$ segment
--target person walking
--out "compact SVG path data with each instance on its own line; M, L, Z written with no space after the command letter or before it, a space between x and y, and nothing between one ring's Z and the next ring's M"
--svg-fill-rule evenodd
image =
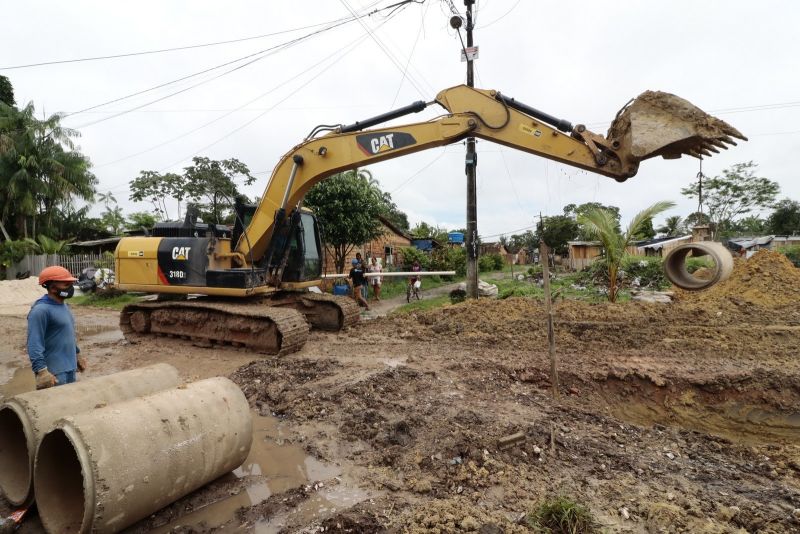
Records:
M352 267L348 276L352 282L353 292L353 297L359 304L364 306L368 310L370 309L367 301L362 294L362 287L365 287L367 283L364 274L363 265L356 259L351 260Z
M372 287L373 291L373 297L375 301L380 301L380 296L382 280L382 276L373 276L375 277L370 277L369 282ZM382 266L374 255L371 259L371 263L369 266L369 273L382 273Z
M36 389L42 389L74 382L76 371L82 372L88 367L76 343L74 318L65 301L74 295L74 284L77 280L68 270L60 266L52 266L44 269L39 276L39 283L48 292L34 303L28 315L27 346L28 355L36 378Z

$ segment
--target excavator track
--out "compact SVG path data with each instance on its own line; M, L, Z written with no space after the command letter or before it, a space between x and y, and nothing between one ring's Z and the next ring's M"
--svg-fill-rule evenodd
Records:
M267 354L282 355L297 351L304 345L308 336L309 326L302 314L292 308L278 308L271 306L269 300L261 299L249 302L235 303L197 299L198 300L163 302L147 302L128 305L120 313L120 327L127 340L135 342L155 336L177 337L204 345L232 346Z
M285 308L293 308L303 314L312 328L329 331L338 331L350 327L359 321L360 311L356 302L352 298L325 294L309 292L279 291L265 298L270 306Z

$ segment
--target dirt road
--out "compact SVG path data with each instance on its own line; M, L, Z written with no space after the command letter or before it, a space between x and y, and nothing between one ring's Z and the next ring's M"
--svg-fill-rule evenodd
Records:
M608 532L800 532L800 302L766 308L751 300L724 298L695 304L690 300L667 305L558 303L556 328L561 386L559 400L551 399L544 313L539 303L525 298L467 303L428 312L373 319L339 334L313 332L303 351L278 359L197 347L175 339L130 345L121 339L113 311L76 309L82 345L96 375L163 361L176 365L186 379L229 374L247 394L257 418L253 452L244 466L131 528L129 532L379 532L388 529L411 532L528 532L519 519L548 495L567 495L586 505ZM9 317L0 324L0 335L6 341L0 367L15 388L25 388L24 317ZM524 441L501 450L500 440L521 431ZM21 532L39 532L38 522L32 517Z

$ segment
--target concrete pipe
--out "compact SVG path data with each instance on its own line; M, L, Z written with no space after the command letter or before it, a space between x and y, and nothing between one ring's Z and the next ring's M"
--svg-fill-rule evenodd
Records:
M664 267L667 278L675 285L686 290L701 290L706 289L728 278L733 270L733 259L728 249L720 243L714 242L699 242L681 245L671 250L664 259ZM691 257L707 256L712 259L716 267L712 277L708 279L701 279L688 272L685 261L691 253Z
M43 438L37 452L34 473L35 497L42 522L48 533L107 533L119 531L241 465L249 453L252 437L252 422L248 403L244 395L232 381L220 377L204 380L62 419Z
M49 430L55 421L63 417L93 409L97 406L126 400L176 386L181 383L177 369L165 363L85 380L52 388L20 394L9 399L0 406L0 491L15 507L27 504L33 499L32 482L33 466L36 449L42 436Z

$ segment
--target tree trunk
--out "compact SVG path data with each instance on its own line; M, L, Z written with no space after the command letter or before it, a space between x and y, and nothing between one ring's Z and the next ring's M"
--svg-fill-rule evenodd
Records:
M8 233L1 219L0 220L0 231L1 229L3 235L7 241L11 241L11 238Z
M609 301L613 303L616 302L617 292L617 269L612 267L609 271Z

